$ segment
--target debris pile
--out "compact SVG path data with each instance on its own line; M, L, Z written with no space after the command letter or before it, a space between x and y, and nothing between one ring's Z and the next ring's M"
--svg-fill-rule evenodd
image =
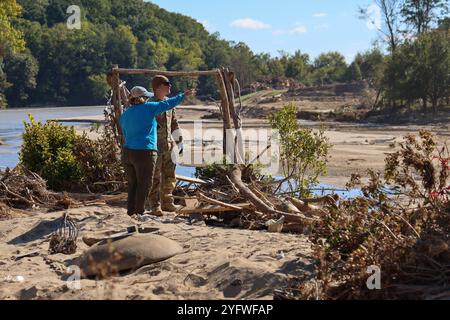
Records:
M37 174L30 171L23 167L19 166L11 170L9 169L3 172L0 172L0 202L11 208L22 209L29 209L41 207L50 208L57 206L58 202L63 198L61 194L52 192L47 189L46 181Z
M212 221L217 222L218 220L228 226L259 230L264 229L274 232L282 232L303 233L310 229L312 224L319 221L324 212L319 205L328 203L336 205L340 198L336 195L312 199L299 199L292 197L282 197L277 193L279 181L267 178L257 174L252 166L236 166L216 165L211 169L200 169L198 176L204 179L195 179L177 176L179 182L176 199L185 207L177 213L184 216L203 215L208 221L213 217Z

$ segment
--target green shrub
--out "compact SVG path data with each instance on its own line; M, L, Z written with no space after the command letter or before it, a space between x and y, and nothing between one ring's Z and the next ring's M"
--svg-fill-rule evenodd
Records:
M281 165L284 176L289 187L289 191L296 193L301 197L310 195L309 188L319 184L318 177L327 173L327 160L328 152L331 146L324 134L324 130L314 131L311 129L299 127L297 116L297 109L293 104L289 104L280 111L269 116L269 120L273 129L278 130L280 137Z
M74 154L73 150L77 137L73 127L66 127L56 122L50 122L43 124L35 121L31 114L29 117L30 123L24 123L25 127L23 135L23 143L20 154L20 160L21 164L30 170L39 174L47 181L50 188L58 191L70 186L74 183L80 182L83 177L82 169Z

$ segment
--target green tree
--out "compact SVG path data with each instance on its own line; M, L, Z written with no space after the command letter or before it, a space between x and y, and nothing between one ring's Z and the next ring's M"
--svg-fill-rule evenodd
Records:
M381 78L383 73L384 63L384 55L379 48L374 48L363 53L358 53L355 58L354 62L358 64L361 72L362 79L366 80L373 86L378 87Z
M230 63L231 69L235 72L236 76L239 80L242 87L248 86L259 77L258 71L254 63L254 55L250 48L244 43L240 42L240 43L234 45L232 51L232 55Z
M327 53L324 53L314 60L314 76L317 82L321 84L333 82L342 80L344 75L347 68L344 56L338 52L331 52Z
M273 129L278 130L280 136L281 166L288 185L291 192L297 196L302 197L310 195L309 189L319 183L318 178L327 172L327 158L329 150L331 146L324 134L324 130L314 131L308 128L301 128L297 118L297 107L292 104L284 106L282 110L274 114L270 115L269 120Z
M47 25L47 8L49 5L49 0L18 0L18 2L23 8L23 13L22 17L27 20L34 21L38 22L43 25Z
M35 121L30 114L30 123L24 123L25 127L20 155L20 163L33 172L40 174L43 178L47 180L48 185L52 190L60 191L71 187L73 183L80 182L83 175L81 165L77 160L73 151L75 142L77 138L73 127L67 127L55 122L50 122L43 124Z
M362 74L358 63L354 61L350 65L346 70L346 71L343 77L343 80L348 81L346 82L357 81L362 80Z
M113 63L125 68L135 68L137 64L137 51L136 46L138 39L134 35L130 27L128 26L121 25L108 34L108 39L106 45L106 54L108 61L112 61Z
M23 34L13 26L13 21L21 14L21 6L14 0L2 0L0 3L0 108L4 108L7 104L4 92L11 84L7 82L5 74L2 68L3 66L3 58L7 55L15 54L15 53L23 51L25 47L25 42L23 38Z
M285 73L287 77L293 78L301 82L308 82L308 78L310 73L310 59L308 54L304 54L300 51L296 51L293 56L289 57Z
M405 23L409 25L415 32L415 34L419 35L428 31L429 31L432 26L437 24L441 17L448 14L448 2L445 0L405 0L401 11Z
M0 57L5 56L5 55L9 49L13 53L21 51L25 48L25 43L23 38L23 34L13 26L12 22L21 14L21 6L17 4L15 0L2 0L0 3Z
M412 61L411 66L412 71L407 72L411 75L412 81L415 85L415 89L421 88L424 99L428 99L431 103L434 112L437 112L437 108L440 100L449 97L450 88L450 31L440 31L436 30L422 35L416 40L412 46L411 57Z
M37 60L33 57L29 51L25 51L24 53L16 54L7 59L5 65L5 73L6 71L8 82L12 84L6 91L6 95L9 105L13 107L18 106L26 106L31 92L36 88L36 79L39 67Z

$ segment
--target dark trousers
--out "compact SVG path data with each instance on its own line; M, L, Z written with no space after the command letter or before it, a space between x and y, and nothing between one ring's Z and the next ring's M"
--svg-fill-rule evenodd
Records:
M157 152L148 150L132 150L124 148L122 154L122 161L128 181L128 213L130 216L135 214L140 215L144 213L145 209L145 202L150 190L154 174L155 166L157 158Z

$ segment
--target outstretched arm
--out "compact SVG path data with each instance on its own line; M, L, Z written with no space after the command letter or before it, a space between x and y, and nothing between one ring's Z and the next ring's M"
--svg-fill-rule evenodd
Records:
M147 102L146 105L150 107L154 110L155 110L156 114L160 114L172 109L179 105L183 100L185 96L185 94L183 93L176 96L162 101L154 102Z

